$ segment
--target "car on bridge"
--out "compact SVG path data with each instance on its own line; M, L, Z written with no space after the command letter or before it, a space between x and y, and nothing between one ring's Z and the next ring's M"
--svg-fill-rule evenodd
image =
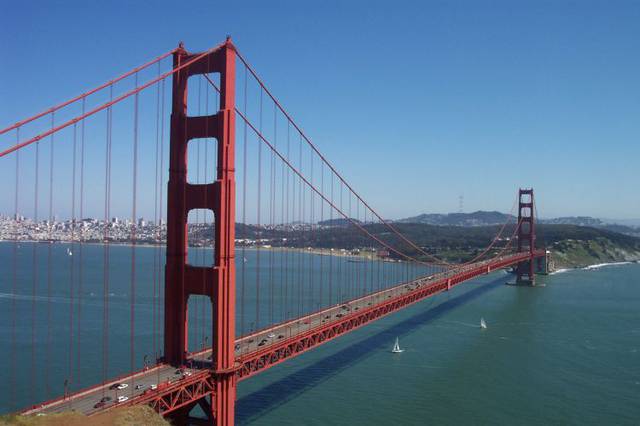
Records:
M117 399L117 403L121 403L127 401L129 398L126 396L119 396Z
M115 383L109 387L109 389L114 390L120 390L124 389L128 387L128 384L124 383Z

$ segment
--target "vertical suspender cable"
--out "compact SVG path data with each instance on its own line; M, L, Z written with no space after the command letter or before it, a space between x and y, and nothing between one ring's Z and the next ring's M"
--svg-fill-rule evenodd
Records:
M248 239L248 228L246 214L247 180L247 123L244 121L243 130L243 145L242 176L242 228L244 231L243 239ZM246 255L246 241L242 246L242 250L241 283L241 298L240 309L241 333L242 335L246 334L245 323L246 288L246 264L247 260ZM243 110L246 117L247 112L247 89L247 70L245 66L244 79Z
M74 313L75 305L74 301L75 283L75 267L74 256L73 256L75 248L74 244L75 236L75 224L76 220L75 213L75 205L76 165L77 143L77 122L73 126L73 142L72 147L73 151L72 156L72 177L71 188L72 192L71 201L71 239L69 252L68 252L70 260L70 306L69 325L70 333L69 337L68 372L68 380L69 384L74 384L73 377L74 330Z
M319 261L320 259L320 281L319 298L319 302L322 306L323 302L323 270L324 272L323 263L323 255L321 255ZM324 163L320 161L321 187L321 191L324 195ZM324 201L320 198L320 223L324 223ZM318 226L318 232L321 232L321 228Z
M283 221L288 230L291 232L289 220L289 201L290 179L290 170L282 162L283 172L283 180L285 182L286 194L283 190ZM290 251L286 250L284 253L285 260L284 273L285 284L284 305L285 320L290 320L289 291L289 263ZM290 133L291 127L289 122L287 120L287 134L286 157L289 162L290 160ZM285 168L286 170L286 182L284 175Z
M274 172L275 162L275 155L272 149L269 162L270 163L269 204L269 223L272 231L274 228L274 216L275 180ZM273 263L273 246L269 251L269 324L270 326L274 324L274 308L273 304L274 300ZM274 143L277 143L276 124L276 119L275 117L276 109L274 104Z
M297 308L296 297L297 293L296 278L296 270L295 265L297 261L297 256L300 254L296 251L293 251L291 255L291 261L290 272L291 278L290 282L291 294L290 309L292 314L297 314ZM295 224L297 216L297 205L296 201L297 197L296 180L297 182L296 176L291 176L291 173L287 176L291 183L291 202L290 221L292 224L291 232L293 238L299 238Z
M355 251L351 247L350 254L350 259L353 261L349 263L348 278L349 295L349 299L353 298L355 293L355 284L354 280L355 274L355 260L353 255ZM352 206L352 195L350 191L348 193L348 216L353 219Z
M19 182L20 160L19 151L16 152L15 173L14 211L14 233L13 256L12 287L11 294L12 294L11 311L11 346L10 381L11 389L15 389L16 359L16 302L17 280L17 258L19 226L18 221ZM11 392L11 407L16 408L15 392ZM16 143L19 143L19 127L16 132Z
M160 103L161 103L160 112L160 163L159 168L160 172L159 183L159 205L158 240L162 237L163 209L164 174L164 146L165 92L165 78L160 81L161 86ZM153 331L156 336L160 336L160 322L162 294L163 285L159 284L163 281L159 280L158 293L155 303L157 304L155 311L157 316L155 322L157 329ZM163 265L161 259L162 253L159 248L157 251L158 257L158 277L162 277ZM160 356L160 344L159 339L155 339L158 346L155 347L155 362L157 363ZM156 384L160 382L160 369L157 369L157 380Z
M343 273L345 268L346 270L346 266L344 263L344 258L341 252L341 257L338 263L337 274L338 284L337 295L338 303L342 303L344 300L344 280ZM340 180L340 192L339 190L340 196L339 206L340 211L344 211L343 208L343 201L342 197L343 193L343 184Z
M47 246L47 342L46 346L47 360L47 365L51 366L51 294L52 276L51 272L52 264L52 251L51 242L53 223L53 176L54 154L54 135L52 132L50 140L50 153L49 176L49 206L48 231L49 243ZM45 379L47 392L47 396L50 396L49 368L45 368ZM53 112L51 115L51 127L53 130L55 120Z
M36 320L36 300L38 281L38 271L37 248L37 244L32 244L32 272L33 276L32 289L32 295L31 308L32 312L31 325L31 369L30 373L31 385L31 400L35 402L35 371L36 367L35 358L35 352L36 330L35 326ZM33 220L35 225L39 227L38 220L39 175L39 140L35 147L35 165L34 188L34 207Z
M256 256L257 260L256 273L256 311L255 316L256 330L260 328L260 253L261 235L262 237L261 224L261 195L262 189L261 185L262 165L262 142L257 138L258 146L258 180L257 203L257 230L258 240L256 246ZM259 122L260 133L262 133L263 94L262 88L260 91Z
M363 264L363 281L362 285L363 289L362 291L362 295L368 294L368 281L370 278L370 274L368 274L368 268L372 263L372 258L373 254L372 253L368 255ZM367 209L363 205L363 218L366 227L368 225L367 218Z
M106 242L107 249L106 276L106 288L107 292L106 317L105 327L107 342L105 355L106 359L107 374L108 374L109 360L109 344L110 304L111 291L110 288L110 235L108 232ZM107 161L108 167L107 204L107 224L111 213L110 205L111 197L111 189L112 158L113 136L113 109L111 108L109 112L108 144L108 152ZM113 87L110 88L111 94L113 93Z
M288 317L287 313L288 309L287 305L288 295L288 274L287 269L288 252L284 246L281 255L281 272L283 276L281 280L281 298L282 322L286 321ZM285 166L284 162L281 162L281 219L282 227L285 231L288 225L287 216L288 209L286 208L288 200L288 171ZM290 125L287 121L287 146L286 150L288 158L289 152ZM287 172L287 176L285 179L285 170Z
M309 297L310 303L310 307L309 312L313 312L316 307L316 302L314 292L314 276L313 269L314 257L313 253L309 253L309 270L310 292ZM309 191L309 204L310 208L309 223L309 234L311 238L313 235L314 213L314 192ZM314 171L313 151L310 151L310 179L311 185L313 185ZM309 321L309 328L311 325L311 321Z
M103 345L103 354L102 355L103 359L102 374L103 384L107 381L108 369L109 319L109 265L110 261L109 228L110 200L110 189L111 147L112 113L112 107L108 106L106 113L106 122L105 159L105 177L104 200L103 244ZM113 99L113 87L111 84L110 89L110 98Z
M303 259L302 250L298 255L298 273L300 278L299 281L299 316L302 316L304 309L304 298L303 300L304 282ZM304 220L305 216L304 214L305 208L304 210L305 201L303 183L301 177L299 180L299 219L301 226L302 245L301 250L304 248ZM303 171L302 154L302 139L300 139L299 148L299 169Z
M131 238L131 267L130 290L130 372L135 372L135 309L136 287L136 263L137 217L137 184L138 150L138 131L139 109L139 93L137 92L134 96L133 151L133 167L132 190L132 215ZM132 378L131 395L133 395L135 378ZM135 86L137 89L138 83L138 73L135 73Z
M358 253L361 258L356 264L357 277L356 275L356 297L359 297L361 294L362 280L363 270L364 270L363 266L365 265L363 259L362 260L363 253ZM358 199L356 199L356 215L358 222L360 219L360 203Z
M80 383L81 377L80 373L81 369L81 330L82 318L83 282L84 279L83 274L83 254L84 232L84 212L83 208L84 202L84 167L85 145L85 119L81 121L80 149L80 186L79 190L80 194L79 207L80 231L80 241L78 253L78 301L77 324L77 348L76 361L77 369L75 377L77 382ZM83 97L82 104L82 114L85 114L86 101Z
M297 271L295 266L297 262L297 258L299 255L299 251L293 251L291 261L291 312L297 314L297 289L296 282L300 282L296 279ZM296 176L291 176L291 212L290 221L292 224L292 235L299 239L299 235L295 226L297 215L297 203L296 201L297 197Z
M331 307L333 304L332 290L333 278L333 253L330 253L329 260L329 271L328 294L328 302ZM334 205L334 174L330 171L331 178L330 195L331 200L331 204ZM329 222L333 227L333 208L330 204L329 209L329 213L330 217ZM333 250L332 246L329 250Z
M158 234L160 227L160 220L158 214L158 194L159 186L158 177L159 153L160 111L160 82L156 86L156 118L155 122L156 126L155 137L155 163L154 186L154 223L156 230L155 242L153 252L153 266L152 277L153 285L152 308L152 350L154 354L154 364L156 357L156 300L159 283L158 265L158 261L159 241ZM161 72L161 65L158 61L158 77Z
M286 253L284 247L280 247L279 254L280 261L279 266L280 273L279 275L278 284L280 294L278 299L280 302L279 304L280 314L278 322L284 322L286 319L286 303L285 290L286 280L284 264ZM285 183L285 168L284 163L280 160L280 204L279 202L280 212L280 229L284 230L286 225L284 217L285 213L284 211ZM279 245L284 246L282 242Z
M377 255L375 246L372 245L368 263L369 269L367 275L367 280L365 283L366 290L366 294L373 293L373 270ZM370 215L370 221L366 223L368 223L370 228L374 231L373 219ZM365 206L365 220L366 218L366 214L367 210Z

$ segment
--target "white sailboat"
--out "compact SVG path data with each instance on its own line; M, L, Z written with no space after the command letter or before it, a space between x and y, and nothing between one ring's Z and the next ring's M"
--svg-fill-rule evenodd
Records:
M484 318L481 318L480 323L480 328L485 329L487 328L487 326L485 322Z
M397 337L393 348L391 352L394 353L400 353L404 352L404 350L400 348L399 344L399 340Z
M68 256L72 256L73 255L72 251L68 248L67 249L67 254Z

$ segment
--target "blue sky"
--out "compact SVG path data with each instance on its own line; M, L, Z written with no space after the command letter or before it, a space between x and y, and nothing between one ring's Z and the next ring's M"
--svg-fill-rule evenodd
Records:
M4 58L0 69L0 128L75 95L152 58L184 41L188 50L199 51L221 42L227 33L318 146L362 195L386 217L399 218L426 212L457 211L459 194L464 196L464 210L509 210L517 187L534 186L542 216L581 215L614 218L640 218L640 24L640 1L549 1L331 2L272 1L268 2L16 1L4 3L0 26L0 52ZM10 162L3 161L0 211L11 212Z

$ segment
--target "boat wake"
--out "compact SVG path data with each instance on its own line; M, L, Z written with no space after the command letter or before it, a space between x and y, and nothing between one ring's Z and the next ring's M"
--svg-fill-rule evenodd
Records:
M443 323L459 325L471 328L482 328L482 324L481 323L479 324L469 323L457 321L443 321Z
M585 270L596 270L604 267L613 266L617 266L630 264L633 262L626 261L624 262L617 262L605 263L590 265L581 269Z
M548 274L551 275L555 275L571 271L573 269L567 268L562 268L564 269L559 269L554 271Z

